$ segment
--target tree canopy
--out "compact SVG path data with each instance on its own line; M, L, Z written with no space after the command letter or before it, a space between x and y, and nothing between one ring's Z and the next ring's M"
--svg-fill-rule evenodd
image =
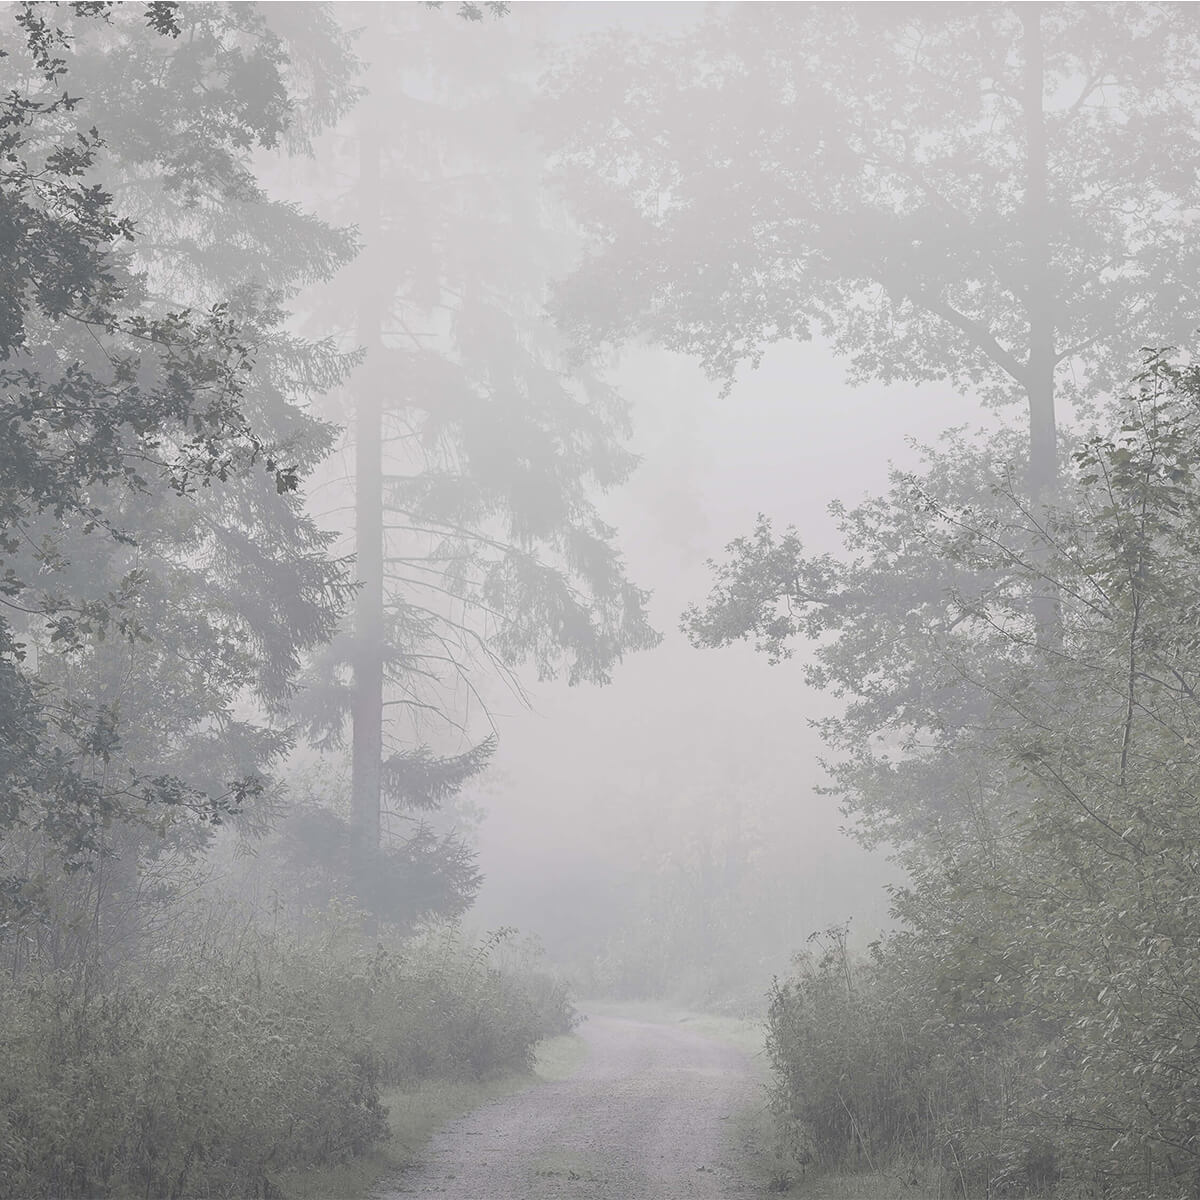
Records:
M331 429L305 410L308 399L344 373L350 360L282 329L284 298L349 256L350 237L266 196L250 164L254 152L277 144L293 117L314 120L282 41L254 8L77 5L62 9L22 6L5 52L33 54L45 87L11 99L10 154L4 194L16 268L22 271L20 322L3 348L5 447L5 680L10 737L5 743L5 866L27 899L51 884L55 854L72 867L109 864L103 874L75 889L98 916L80 929L95 932L138 891L142 859L202 845L212 824L251 810L294 738L286 717L303 653L329 637L349 584L306 507L298 485L329 448Z
M852 379L942 381L994 404L1024 400L1029 409L1031 483L1040 488L1054 476L1057 453L1055 402L1120 388L1135 371L1139 346L1180 344L1200 319L1194 213L1199 124L1194 70L1200 27L1188 7L1132 5L792 5L730 5L693 29L656 38L614 33L601 38L558 71L542 109L541 124L563 168L564 185L596 237L596 252L561 290L562 320L586 343L646 337L698 358L729 386L740 363L756 363L770 343L821 335L847 361Z
M177 779L145 765L116 780L103 769L121 739L112 702L62 690L23 670L31 634L54 651L78 656L107 635L135 641L142 629L128 607L145 574L131 561L94 579L67 558L66 544L81 537L92 552L122 557L121 548L133 546L126 498L162 494L189 497L208 484L241 472L262 471L276 494L290 491L295 481L248 419L243 404L253 357L240 324L220 300L203 309L146 303L145 278L123 246L136 241L136 224L115 207L110 187L114 159L84 100L73 94L76 38L113 19L113 5L79 3L63 14L26 3L15 8L3 55L26 57L28 86L8 92L0 122L5 160L0 179L6 283L0 334L0 383L5 393L0 459L4 614L0 618L7 739L2 753L6 820L40 820L72 857L93 849L95 828L124 804L182 803L190 793ZM121 24L146 23L142 37L169 43L179 30L173 6L157 4L119 15ZM228 782L200 807L229 805ZM68 29L51 22L69 16ZM246 786L234 782L232 799Z

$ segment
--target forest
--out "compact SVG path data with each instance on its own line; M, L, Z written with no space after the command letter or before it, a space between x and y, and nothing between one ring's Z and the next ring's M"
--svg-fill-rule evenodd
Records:
M1157 3L352 3L15 0L0 13L0 1200L400 1200L674 1200L791 1194L801 1200L1200 1200L1200 51L1200 7Z

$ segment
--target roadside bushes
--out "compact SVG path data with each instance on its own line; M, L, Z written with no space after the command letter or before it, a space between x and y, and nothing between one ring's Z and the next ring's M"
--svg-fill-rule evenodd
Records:
M1196 834L1159 842L1154 852L1116 857L1107 846L1075 849L1075 886L1052 871L1057 842L1049 836L1046 818L1055 811L1039 797L1015 814L986 856L961 846L954 858L931 859L896 896L896 912L907 927L876 946L867 961L851 961L840 929L821 936L771 992L767 1044L773 1072L773 1108L790 1151L830 1169L940 1169L947 1194L986 1197L1092 1197L1107 1200L1178 1200L1200 1196L1200 1023L1193 999L1200 909L1177 898L1195 896ZM1180 829L1184 805L1174 805Z
M259 989L246 977L181 980L163 993L143 980L124 980L90 996L58 975L7 988L2 998L6 1019L0 1034L0 1187L5 1196L94 1197L131 1194L157 1197L270 1195L270 1173L282 1166L336 1162L362 1152L386 1134L386 1116L378 1095L378 1062L360 1029L339 1027L317 997L271 982Z
M335 1164L362 1153L388 1135L382 1084L415 1084L426 1078L476 1077L529 1067L535 1042L572 1026L574 1016L563 990L544 977L497 962L503 935L477 946L452 927L434 928L415 938L364 941L340 920L322 937L303 940L249 932L223 946L183 946L99 983L79 975L28 972L0 987L0 1197L38 1197L267 1197L279 1194L272 1180L281 1169Z
M424 1078L480 1079L497 1073L532 1069L534 1046L543 1038L570 1031L576 1018L565 987L523 957L511 962L504 961L512 931L502 930L478 945L468 941L454 925L436 925L409 939L365 949L339 971L321 980L321 988L333 997L344 1019L361 1026L379 1063L383 1082L391 1085ZM310 965L324 976L331 958L323 955Z
M772 1104L779 1129L794 1156L827 1168L941 1167L954 1191L977 1186L983 1195L1023 1195L1052 1183L1058 1174L1057 1154L1031 1113L1044 1092L1046 1029L1026 1015L998 1006L989 1010L976 1006L968 993L972 982L944 949L906 932L874 945L869 958L855 962L847 949L845 928L834 928L809 939L814 948L796 957L792 976L772 986L767 1023L767 1050L773 1071Z
M844 926L810 938L812 949L796 957L793 976L772 986L767 1025L767 1050L775 1075L773 1106L797 1153L829 1166L869 1164L900 1154L928 1157L935 1139L940 1106L935 1098L945 1090L941 1054L926 1030L926 1014L920 1011L918 998L895 987L894 970L878 950L869 963L851 963Z
M1155 351L1109 432L1079 443L1055 493L1033 502L1010 472L979 488L991 469L979 456L935 459L925 476L897 476L893 493L842 516L850 559L805 559L795 538L749 542L721 595L732 604L744 579L780 578L810 606L785 624L817 641L815 674L847 699L843 715L824 724L837 763L834 784L866 834L896 843L912 883L895 895L894 913L906 931L890 938L876 962L840 980L835 966L807 959L774 994L772 1029L780 1111L833 1163L854 1155L926 1154L953 1171L957 1192L993 1197L1035 1194L1119 1200L1200 1198L1200 758L1200 368Z

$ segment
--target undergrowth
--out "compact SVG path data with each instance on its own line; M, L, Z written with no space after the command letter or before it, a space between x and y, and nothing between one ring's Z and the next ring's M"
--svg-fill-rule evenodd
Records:
M281 1174L353 1161L391 1138L383 1088L411 1089L429 1081L475 1081L532 1068L536 1042L571 1029L575 1016L563 988L522 961L504 961L506 936L475 945L450 926L430 929L416 937L366 940L336 922L323 936L306 938L258 934L245 936L235 948L190 947L100 977L47 971L0 983L0 1195L13 1200L146 1197L278 1197Z

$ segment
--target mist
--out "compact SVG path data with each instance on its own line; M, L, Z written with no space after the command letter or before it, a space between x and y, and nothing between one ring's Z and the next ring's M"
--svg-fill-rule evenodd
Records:
M126 3L0 5L0 234L5 248L0 323L0 1197L646 1198L762 1196L1178 1200L1200 1196L1198 967L1200 380L1192 349L1200 319L1200 20L1194 6L1135 4Z

